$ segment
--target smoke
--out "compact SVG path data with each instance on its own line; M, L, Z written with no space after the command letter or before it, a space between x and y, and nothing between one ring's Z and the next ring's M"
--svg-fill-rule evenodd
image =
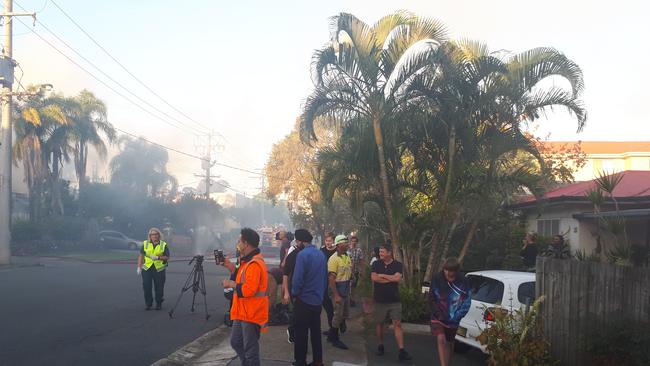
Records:
M211 255L211 252L216 249L221 249L227 252L234 250L235 243L230 243L231 239L226 234L239 227L239 224L231 218L226 218L222 221L218 222L209 222L212 220L207 215L199 218L197 225L194 229L193 238L193 255Z

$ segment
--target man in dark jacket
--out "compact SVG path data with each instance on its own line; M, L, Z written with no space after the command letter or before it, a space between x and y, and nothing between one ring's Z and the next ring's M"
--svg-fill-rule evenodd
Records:
M433 275L431 282L429 300L431 312L431 331L433 336L437 338L437 343L440 365L445 366L449 365L456 333L461 319L466 315L470 308L471 304L471 291L469 282L460 272L460 263L457 258L451 257L445 261L442 271Z
M321 308L327 283L327 269L325 255L311 243L313 236L306 230L300 229L295 232L296 241L305 247L297 255L296 262L291 283L291 295L294 300L294 313L295 335L294 351L295 365L300 366L307 366L306 360L308 348L308 338L311 338L313 361L310 365L323 366L322 344L321 337Z

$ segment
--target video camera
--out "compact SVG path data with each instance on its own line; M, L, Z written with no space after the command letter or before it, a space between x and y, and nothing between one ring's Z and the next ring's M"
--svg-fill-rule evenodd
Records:
M202 263L204 259L204 256L202 255L196 255L190 260L191 261L187 264L190 265L196 261L196 264L200 266Z

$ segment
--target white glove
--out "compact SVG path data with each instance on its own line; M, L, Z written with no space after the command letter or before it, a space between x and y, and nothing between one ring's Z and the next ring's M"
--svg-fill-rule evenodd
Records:
M137 267L137 274L140 275L141 275L142 270L141 267Z

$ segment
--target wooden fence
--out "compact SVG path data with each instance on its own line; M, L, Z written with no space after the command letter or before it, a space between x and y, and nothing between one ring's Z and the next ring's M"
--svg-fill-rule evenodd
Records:
M559 360L561 365L587 365L588 361L584 349L586 337L594 331L602 331L611 320L624 318L637 322L650 322L650 269L619 266L601 263L585 262L574 260L562 260L538 257L536 265L536 290L537 296L545 295L545 301L542 306L545 333L551 345L551 351L554 357Z

